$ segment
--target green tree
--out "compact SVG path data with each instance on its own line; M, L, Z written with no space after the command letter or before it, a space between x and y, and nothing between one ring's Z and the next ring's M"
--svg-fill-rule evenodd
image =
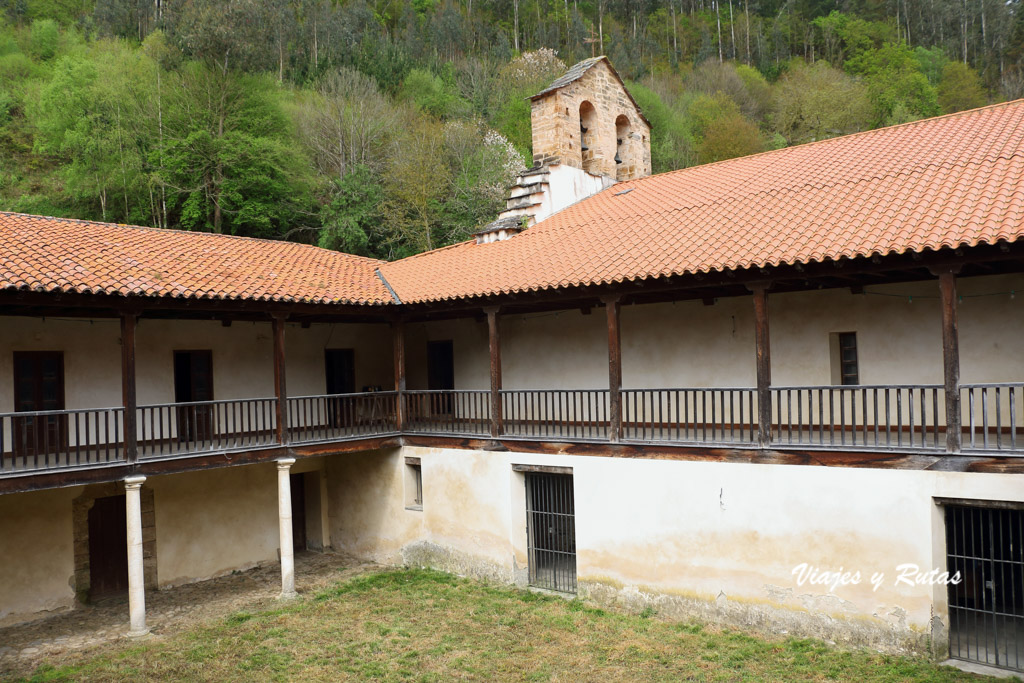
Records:
M633 83L628 86L632 95L652 125L650 140L653 172L658 173L685 167L691 165L694 159L693 138L690 128L690 123L685 114L667 105L657 93L643 85Z
M890 125L936 115L940 112L936 91L923 73L913 51L903 43L885 43L881 48L868 50L847 61L845 67L847 72L864 78L875 110L873 123L877 125Z
M380 181L366 165L357 165L336 183L329 202L320 211L321 227L317 241L318 246L364 256L379 256L381 234L376 230L382 220L380 207L383 196Z
M980 107L986 104L986 96L979 77L975 70L961 62L951 61L942 68L942 78L938 87L938 102L943 112L950 113Z
M199 63L189 63L181 70L168 103L166 121L167 138L161 180L174 191L174 204L178 211L180 225L188 229L267 237L281 236L308 208L306 164L292 143L290 124L281 107L279 91L270 77L225 74Z
M791 145L814 141L867 129L870 124L873 112L867 89L863 84L820 60L811 67L799 62L792 65L775 86L771 118L772 128L783 136Z
M424 69L413 69L407 74L401 90L401 97L411 102L418 108L438 118L447 118L467 113L469 105L458 95L453 86L440 77Z
M745 119L741 114L732 113L711 122L706 128L698 147L698 158L700 163L709 163L765 151L765 143L756 125Z
M390 256L400 256L431 249L438 245L442 203L450 189L451 178L449 167L444 161L444 133L442 124L425 117L410 117L403 127L403 134L398 142L399 153L393 155L384 173L385 191L383 209L388 225L387 242Z
M100 218L127 221L147 217L139 197L145 152L145 115L139 105L149 98L134 91L136 70L127 62L139 62L139 55L114 50L94 56L62 57L56 63L52 77L42 89L30 113L37 126L36 150L43 153L59 155L67 161L62 170L67 194L74 200L98 203Z
M57 22L51 19L37 19L32 24L30 36L30 51L32 55L41 60L48 60L53 58L57 53L60 37L60 31Z

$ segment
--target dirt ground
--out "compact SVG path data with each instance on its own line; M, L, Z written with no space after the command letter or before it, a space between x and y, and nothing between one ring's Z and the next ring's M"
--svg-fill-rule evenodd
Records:
M43 664L59 666L92 656L111 643L125 640L129 625L127 595L51 615L34 621L0 629L0 678L27 675ZM158 591L147 591L147 622L152 634L146 638L159 639L186 629L199 623L223 617L244 610L251 610L274 603L280 591L280 573L277 563L209 580ZM305 552L296 555L296 588L301 593L316 591L338 580L349 578L381 567L338 554Z

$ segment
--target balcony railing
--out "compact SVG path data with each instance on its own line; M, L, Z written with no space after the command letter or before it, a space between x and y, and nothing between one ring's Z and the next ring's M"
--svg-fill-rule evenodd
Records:
M439 391L407 391L402 394L404 423L403 432L425 434L438 434L464 436L485 436L490 434L490 392L485 390L443 390Z
M620 392L620 442L631 444L670 444L741 448L808 449L943 454L947 448L946 399L942 385L873 385L869 386L799 386L771 388L771 422L766 444L759 444L758 391L751 387L711 388L628 389ZM495 428L502 439L608 442L613 425L612 393L602 389L554 390L505 390L497 393L501 414L492 416L492 394L485 390L381 392L288 397L286 443L299 445L410 434L490 439ZM142 461L279 447L276 398L256 398L139 406L136 412L136 457ZM62 469L124 464L130 460L125 438L123 408L0 413L0 476ZM1022 383L961 384L961 453L1024 456Z
M20 412L0 414L0 474L14 474L26 472L91 467L122 463L126 460L123 445L123 408L113 407L100 409Z
M139 459L159 459L222 451L247 450L276 445L275 429L276 423L276 398L255 398L147 405L137 407L137 445Z
M773 444L831 448L879 450L945 450L945 404L944 391L942 385L860 385L853 386L772 387L773 428L772 439Z
M964 450L994 451L1015 453L1024 450L1024 434L1020 433L1022 422L1019 412L1019 400L1024 390L1024 383L992 383L988 384L960 384Z
M609 423L609 390L591 389L578 390L514 390L501 392L502 415L502 434L511 437L542 439L558 438L582 441L604 440L607 436Z
M757 443L758 433L757 408L757 391L753 388L680 388L676 389L622 390L623 417L622 432L623 440L639 442L666 442L709 445L751 445Z
M372 392L364 393L291 397L287 399L288 413L288 434L290 443L315 443L393 434L397 432L396 412L397 392Z

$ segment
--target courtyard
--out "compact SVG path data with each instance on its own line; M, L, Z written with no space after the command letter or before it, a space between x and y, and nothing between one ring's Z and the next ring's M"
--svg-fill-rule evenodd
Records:
M543 680L874 681L964 681L985 679L920 659L838 649L818 640L763 637L735 630L664 620L651 610L633 614L601 610L551 594L507 588L428 570L382 568L338 555L303 553L297 557L301 596L293 601L279 602L273 569L264 567L154 593L150 599L151 635L136 641L122 637L127 628L123 604L103 603L1 631L0 674L6 679L41 681L206 680Z

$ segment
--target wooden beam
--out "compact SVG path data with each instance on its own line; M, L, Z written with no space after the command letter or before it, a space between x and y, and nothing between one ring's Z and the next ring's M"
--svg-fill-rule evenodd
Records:
M121 315L121 366L123 421L123 438L126 460L130 463L135 463L137 459L137 402L136 379L136 328L138 317L137 313L124 311Z
M392 331L393 356L396 399L396 425L399 432L403 431L405 410L404 401L404 393L406 389L405 335L404 330L404 321L396 320L391 323Z
M65 487L122 480L133 473L149 476L240 466L274 461L284 457L308 458L355 452L366 452L402 446L399 437L390 436L305 445L279 446L229 453L211 453L160 460L145 459L133 466L127 464L77 469L63 469L13 476L0 477L0 495L13 493Z
M288 424L285 355L285 331L286 315L273 315L272 320L274 381L276 401L276 442L284 446L287 442Z
M621 439L622 411L621 389L622 383L620 317L620 297L616 295L601 298L606 305L608 344L609 383L609 441L616 442Z
M489 307L484 309L487 316L490 364L490 429L492 437L497 438L503 433L503 421L501 395L502 383L501 348L500 327L498 313L498 307Z
M530 439L506 438L500 442L508 451L566 456L593 456L605 458L654 459L688 461L883 469L918 470L936 470L964 472L1024 473L1024 458L1017 456L953 456L936 453L883 453L867 451L852 451L804 450L797 448L786 448L784 443L770 449L752 448L733 448L662 444L643 445L639 444L577 443L570 441L539 441ZM404 445L438 448L481 450L492 448L492 440L455 437L409 435L402 438Z
M768 285L764 283L757 283L750 286L753 295L755 323L756 367L758 406L758 442L763 447L768 446L771 439L771 369L769 323L768 312Z
M944 269L938 272L941 303L944 387L946 420L946 448L948 453L959 453L961 449L962 429L962 415L960 401L960 371L958 341L958 327L956 281L956 274L959 269Z

